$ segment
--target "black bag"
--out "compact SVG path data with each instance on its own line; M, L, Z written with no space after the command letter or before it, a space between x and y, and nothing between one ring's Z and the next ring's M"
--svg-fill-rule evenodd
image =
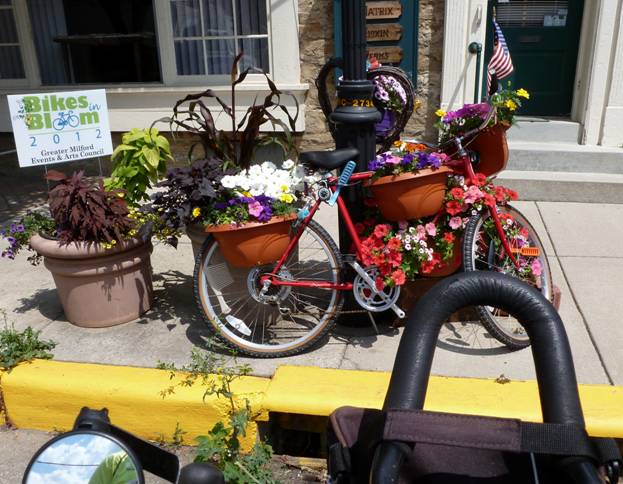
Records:
M620 456L615 442L611 439L590 439L582 427L571 424L546 424L522 422L518 420L443 413L418 410L382 410L342 407L331 414L328 434L329 454L329 471L334 484L351 484L368 482L375 451L381 441L401 442L406 461L400 471L400 482L433 483L463 483L467 482L506 483L556 483L569 482L565 476L564 463L551 457L560 456L585 457L604 468L603 475L615 471L606 467L615 465Z
M474 272L447 278L429 291L411 313L400 343L383 411L348 407L339 408L330 416L328 435L328 466L332 484L397 483L530 483L547 484L572 482L585 483L618 482L621 457L614 439L592 439L586 433L568 341L557 312L539 292L517 279L491 272ZM487 305L501 308L523 323L531 339L539 388L544 423L527 423L519 420L443 413L422 410L436 341L441 324L455 311L468 305Z

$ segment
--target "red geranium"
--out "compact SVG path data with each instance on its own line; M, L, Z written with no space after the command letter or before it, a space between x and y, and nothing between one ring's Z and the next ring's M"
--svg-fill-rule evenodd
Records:
M456 201L452 200L453 201L448 201L445 206L447 213L448 213L453 216L458 214L462 212L463 211L460 203Z
M456 237L455 236L454 234L450 232L445 232L447 233L444 233L443 237L446 242L450 243L454 242Z
M389 232L391 228L388 224L380 224L375 227L374 231L374 235L380 239L381 239L386 236Z
M450 195L456 200L462 200L464 196L464 190L458 187L457 187L450 189Z
M393 280L396 285L403 285L406 281L406 276L403 270L399 269L394 271L391 275L392 280Z
M473 184L479 187L484 186L486 183L486 175L485 175L481 173L476 173L474 178L473 179Z

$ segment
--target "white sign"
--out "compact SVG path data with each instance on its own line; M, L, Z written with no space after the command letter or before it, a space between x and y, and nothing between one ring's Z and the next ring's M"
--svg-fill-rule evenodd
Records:
M20 167L26 167L66 162L107 155L113 152L111 139L105 89L94 90L14 95L7 96Z

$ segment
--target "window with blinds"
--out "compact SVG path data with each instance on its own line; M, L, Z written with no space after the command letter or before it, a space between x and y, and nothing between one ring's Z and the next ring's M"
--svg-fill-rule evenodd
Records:
M256 67L269 72L269 61L267 0L170 0L171 14L177 74L181 76L202 75L222 75L229 74L233 60L240 51L244 53L241 63L241 68Z
M21 54L19 41L15 19L15 14L11 0L0 0L0 80L5 79L21 79L25 78L25 74Z
M497 22L503 27L565 27L568 13L568 1L560 0L545 1L531 0L517 0L497 5Z

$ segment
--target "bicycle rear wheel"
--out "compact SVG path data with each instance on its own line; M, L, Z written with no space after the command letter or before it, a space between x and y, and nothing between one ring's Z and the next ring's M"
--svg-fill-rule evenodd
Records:
M228 347L246 355L258 357L280 357L298 354L314 346L326 337L332 328L339 313L343 302L340 291L333 289L287 286L272 286L266 295L261 294L260 278L274 269L274 263L250 268L239 268L231 266L223 257L216 241L210 236L204 243L195 263L194 284L196 302L212 334ZM310 221L293 252L278 273L278 277L292 281L311 280L340 283L341 256L334 242L324 229L314 221Z
M518 270L505 252L488 211L473 216L468 223L465 232L463 250L463 265L465 271L486 270L504 273L521 279L535 287L551 302L553 293L551 274L548 261L542 244L535 230L524 216L516 209L507 205L498 208L509 244L520 264ZM511 349L519 349L529 346L530 340L523 326L514 318L498 308L480 306L476 308L483 325L491 335Z

